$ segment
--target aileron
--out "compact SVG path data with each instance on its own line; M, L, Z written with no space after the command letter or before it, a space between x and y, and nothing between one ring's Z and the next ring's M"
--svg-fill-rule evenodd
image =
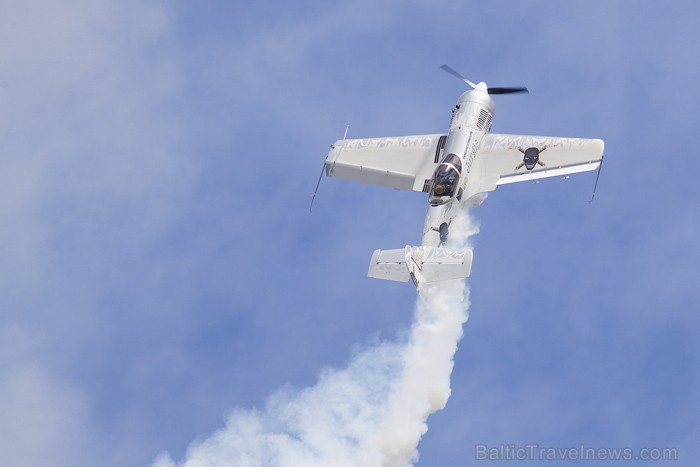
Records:
M544 178L569 175L571 174L597 170L601 163L600 161L590 161L590 162L565 166L549 168L525 173L506 175L499 178L497 185L501 185L524 181L529 181Z

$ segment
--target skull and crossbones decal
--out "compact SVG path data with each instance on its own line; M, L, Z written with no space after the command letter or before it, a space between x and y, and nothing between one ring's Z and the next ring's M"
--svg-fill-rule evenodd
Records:
M520 170L524 166L528 171L533 170L534 166L539 164L540 166L545 167L546 165L545 163L539 160L540 154L550 146L546 145L540 148L532 147L525 149L521 147L516 148L523 154L523 162L516 166L515 171Z

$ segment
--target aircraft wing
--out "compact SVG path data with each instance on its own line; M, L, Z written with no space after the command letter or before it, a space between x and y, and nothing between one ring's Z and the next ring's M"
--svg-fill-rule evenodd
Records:
M497 186L505 184L595 170L599 167L602 161L604 149L604 142L599 139L567 138L519 135L496 134L489 133L484 136L480 148L480 157L483 162L482 169L479 179L479 191L483 192L495 190ZM539 161L531 171L523 165L524 151L529 148L538 148L540 152Z
M326 175L361 182L385 186L397 189L427 192L430 179L441 157L448 135L434 134L428 135L359 139L348 139L336 141L332 146L325 163Z

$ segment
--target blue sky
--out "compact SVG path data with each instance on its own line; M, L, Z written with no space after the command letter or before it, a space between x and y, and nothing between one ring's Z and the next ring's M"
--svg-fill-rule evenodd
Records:
M697 138L700 68L697 57L699 5L685 0L665 5L628 1L602 2L513 1L257 2L71 1L0 2L0 249L0 454L5 465L148 465L162 450L181 460L188 445L221 427L231 409L261 407L278 388L312 386L323 368L342 368L357 350L405 333L412 319L415 289L364 277L372 250L418 243L426 205L423 195L323 179L313 214L308 213L309 197L330 144L351 124L350 138L443 132L463 84L437 68L446 62L472 80L497 85L528 85L530 95L498 97L493 132L603 138L607 154L594 204L588 204L595 175L502 187L472 212L482 228L475 240L470 316L455 361L448 407L430 418L417 465L474 466L474 444L537 444L553 446L678 447L682 466L698 458L699 294L696 266L700 260Z

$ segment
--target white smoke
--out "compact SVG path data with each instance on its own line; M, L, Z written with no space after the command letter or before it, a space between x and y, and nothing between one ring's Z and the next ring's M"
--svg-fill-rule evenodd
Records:
M458 341L462 336L462 326L468 317L468 290L464 281L449 281L420 287L414 319L408 339L403 342L387 342L358 352L345 369L323 371L316 386L297 391L289 389L279 391L268 399L264 410L237 410L229 416L226 426L203 441L193 443L188 449L185 461L177 465L186 467L223 466L272 466L289 467L328 466L405 467L418 459L417 447L421 437L427 430L427 417L445 406L450 395L450 377ZM464 247L468 237L478 232L465 211L450 227L450 248ZM160 454L152 467L172 467L176 465L168 454Z

